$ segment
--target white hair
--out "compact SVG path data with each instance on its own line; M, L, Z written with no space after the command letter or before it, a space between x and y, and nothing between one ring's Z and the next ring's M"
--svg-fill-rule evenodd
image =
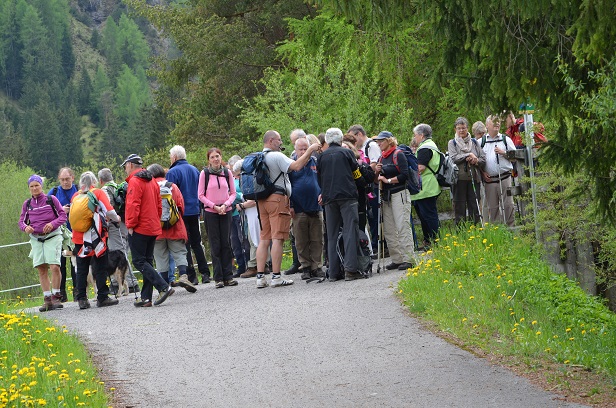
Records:
M243 159L241 159L234 163L232 170L234 174L240 172L243 164Z
M81 191L87 191L92 187L97 185L98 181L94 173L90 171L86 171L80 176L79 185Z
M325 136L325 140L327 144L341 144L343 138L343 134L341 130L338 128L330 128L326 131Z
M174 145L170 150L170 155L175 157L178 160L186 159L186 152L184 147L179 145Z

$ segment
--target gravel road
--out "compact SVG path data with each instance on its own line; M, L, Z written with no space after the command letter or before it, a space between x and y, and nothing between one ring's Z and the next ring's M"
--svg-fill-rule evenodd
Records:
M47 316L77 333L85 342L103 371L106 382L116 387L121 397L116 407L474 407L580 407L557 399L556 395L543 391L504 368L494 366L422 329L417 321L409 317L394 294L397 281L403 276L402 272L386 272L362 281L309 284L299 281L289 287L255 289L255 279L241 279L239 286L215 289L212 284L199 285L197 293L191 294L180 288L160 307L134 308L132 296L122 297L118 306L91 309L79 310L76 303L66 303L64 310L49 312Z

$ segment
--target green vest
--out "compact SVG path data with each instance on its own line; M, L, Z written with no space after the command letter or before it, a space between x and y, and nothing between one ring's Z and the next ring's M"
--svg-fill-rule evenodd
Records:
M437 196L442 192L435 175L427 167L421 174L421 179L422 187L420 192L411 196L411 200L417 200ZM440 156L434 151L428 166L435 171L437 171L440 163ZM438 149L436 145L431 138L429 138L422 142L418 147L417 152L422 148L427 149L430 145L434 149Z

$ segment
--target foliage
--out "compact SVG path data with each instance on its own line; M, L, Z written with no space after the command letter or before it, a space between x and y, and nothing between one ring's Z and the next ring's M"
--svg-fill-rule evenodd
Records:
M443 330L487 351L520 356L536 361L549 361L569 365L580 365L616 379L616 360L614 347L616 343L616 316L607 309L598 298L589 296L572 281L561 275L555 274L536 252L531 251L529 242L497 226L486 225L484 229L472 227L444 233L437 243L399 285L405 303L413 313L435 322Z
M2 302L0 306L1 337L0 346L0 406L108 406L108 398L105 393L104 384L98 377L94 364L76 335L71 335L65 327L56 327L46 319L24 312L9 311L8 309L23 308L23 302L15 304Z

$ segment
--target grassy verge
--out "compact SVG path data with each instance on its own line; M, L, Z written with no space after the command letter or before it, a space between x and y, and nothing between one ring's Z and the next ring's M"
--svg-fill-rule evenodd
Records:
M77 337L68 333L65 327L58 327L41 315L12 311L18 308L22 310L29 301L18 300L11 302L0 302L0 407L33 407L42 406L75 407L108 407L108 397L105 392L104 384L99 378L90 357Z
M456 343L462 344L483 354L504 356L509 365L524 366L526 371L541 372L542 382L555 391L568 392L572 390L584 398L586 403L616 402L614 387L616 380L616 315L609 311L599 299L588 296L575 283L564 276L555 274L525 239L513 235L506 229L488 225L484 228L473 228L446 233L399 284L399 293L412 314L434 323L438 330L452 337ZM586 372L593 376L591 381L582 381L584 390L572 388L573 372Z

